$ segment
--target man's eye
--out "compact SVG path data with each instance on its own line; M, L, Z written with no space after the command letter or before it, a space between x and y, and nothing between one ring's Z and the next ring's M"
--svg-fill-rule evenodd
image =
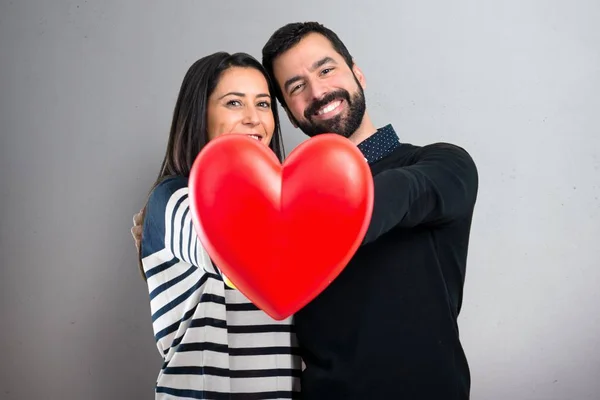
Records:
M292 90L291 89L291 93L293 93L300 89L303 85L304 84L299 84L295 86L294 86Z

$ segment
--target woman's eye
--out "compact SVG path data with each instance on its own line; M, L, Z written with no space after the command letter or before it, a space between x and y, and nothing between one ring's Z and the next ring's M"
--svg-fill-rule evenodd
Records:
M230 106L240 106L241 104L241 102L237 100L231 100L227 102L227 105Z
M270 108L270 103L268 102L262 102L258 103L258 106L261 107L266 108Z

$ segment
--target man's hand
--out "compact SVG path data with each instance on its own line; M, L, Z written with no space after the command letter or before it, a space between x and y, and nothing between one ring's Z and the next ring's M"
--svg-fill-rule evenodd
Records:
M133 216L133 226L131 229L131 233L133 237L138 253L140 250L140 245L142 237L142 229L143 231L142 222L142 210L139 211L141 212L139 212Z

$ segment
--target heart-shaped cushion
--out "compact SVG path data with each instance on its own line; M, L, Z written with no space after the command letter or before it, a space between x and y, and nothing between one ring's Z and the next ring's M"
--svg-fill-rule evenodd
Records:
M307 140L294 149L282 165L268 147L254 139L244 135L230 134L220 136L207 144L194 162L189 179L190 199L193 223L201 242L216 265L249 300L276 320L281 320L293 314L313 299L337 277L357 250L366 232L371 217L373 204L373 181L369 166L358 148L347 139L337 134L322 134Z

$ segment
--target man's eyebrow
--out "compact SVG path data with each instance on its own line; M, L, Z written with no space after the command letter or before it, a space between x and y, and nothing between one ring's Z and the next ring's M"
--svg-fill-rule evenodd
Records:
M325 57L319 60L314 63L313 64L310 69L310 73L317 69L326 64L329 63L337 64L335 60L332 58L328 56ZM290 78L284 83L284 90L287 91L292 84L302 79L302 77L298 75Z
M286 81L284 84L284 90L287 92L290 86L296 82L302 79L302 77L300 76L295 76L287 80Z
M334 59L328 56L325 57L317 61L312 65L311 72L319 68L325 64L330 63L337 64Z

